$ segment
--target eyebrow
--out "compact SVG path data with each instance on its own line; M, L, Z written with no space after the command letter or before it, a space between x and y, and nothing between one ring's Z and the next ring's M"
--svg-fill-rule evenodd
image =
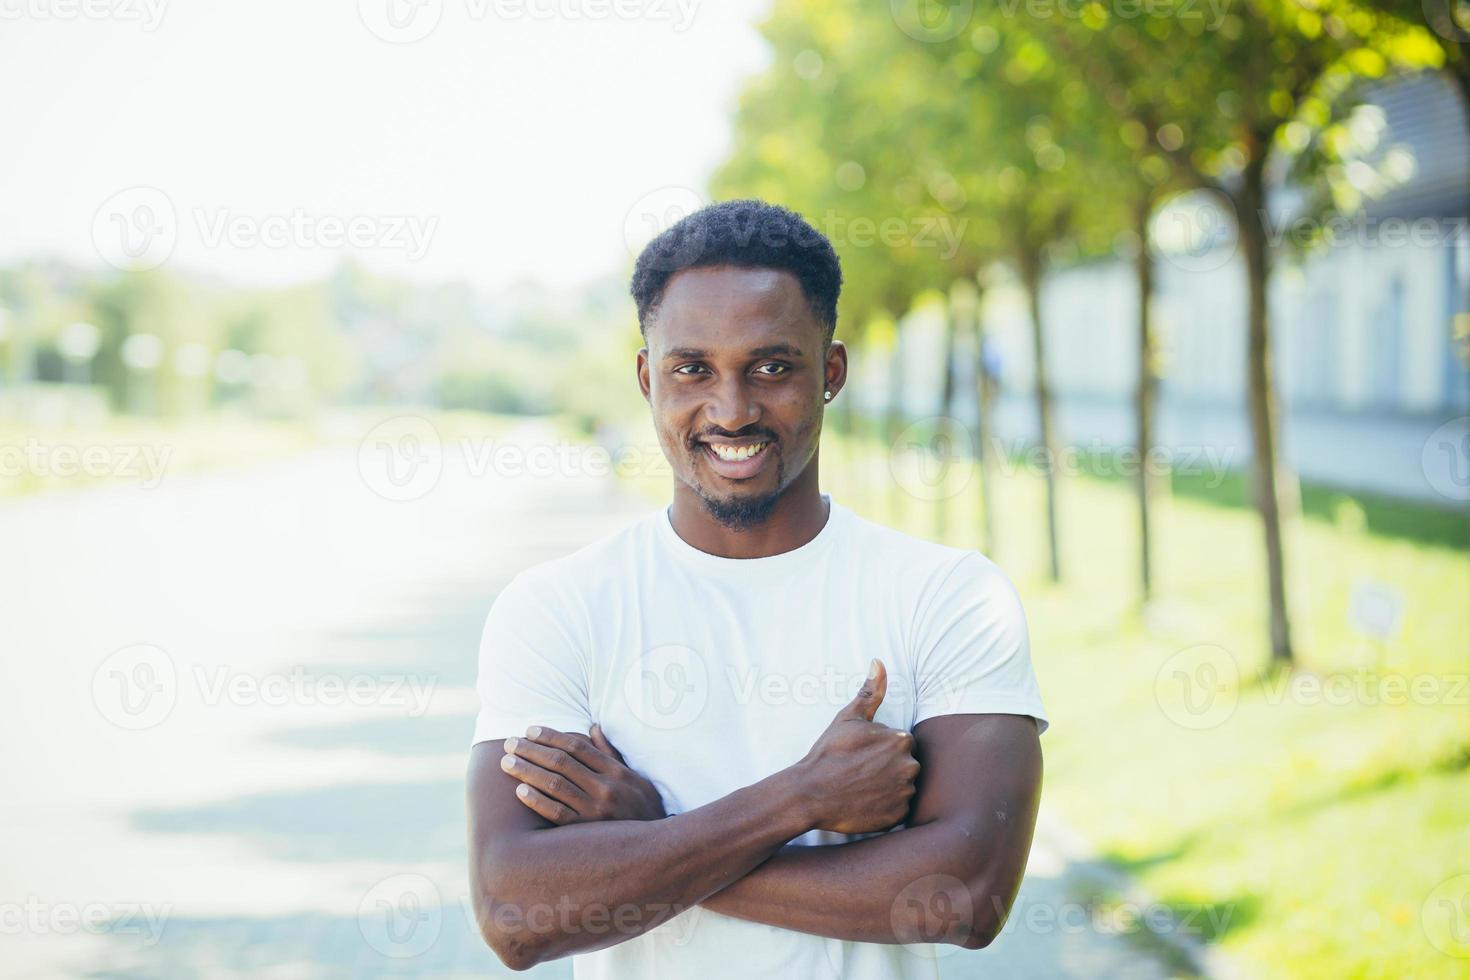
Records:
M754 348L748 352L748 356L754 358L781 356L796 358L803 357L800 349L793 345L785 343L778 343ZM683 359L704 359L710 357L709 352L693 348L682 347L669 350L664 355L664 360Z

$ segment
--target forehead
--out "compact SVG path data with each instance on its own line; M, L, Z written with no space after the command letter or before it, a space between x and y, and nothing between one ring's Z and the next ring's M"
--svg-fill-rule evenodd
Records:
M649 335L649 347L655 349L694 347L712 351L722 348L745 348L778 341L796 342L804 349L814 346L813 338L822 332L795 274L782 270L730 266L684 269L668 280Z

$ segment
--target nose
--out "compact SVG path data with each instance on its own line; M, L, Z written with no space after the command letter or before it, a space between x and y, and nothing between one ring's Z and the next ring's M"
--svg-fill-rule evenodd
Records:
M759 408L743 378L737 374L723 379L711 392L705 411L706 418L712 426L719 427L730 433L734 433L758 420L760 415Z

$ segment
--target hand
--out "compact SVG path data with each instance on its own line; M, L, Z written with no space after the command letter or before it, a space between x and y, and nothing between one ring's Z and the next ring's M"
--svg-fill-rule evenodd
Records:
M500 767L523 784L517 788L517 798L535 812L557 825L606 820L658 820L666 816L660 795L648 780L627 766L619 751L612 745L598 725L593 724L591 737L542 727L531 727L524 738L507 738Z
M863 834L889 829L906 818L915 789L915 782L920 766L913 756L914 740L912 734L879 724L872 720L886 693L886 669L880 660L874 660L872 671L853 701L842 708L797 767L801 771L802 783L815 809L816 828L844 834Z

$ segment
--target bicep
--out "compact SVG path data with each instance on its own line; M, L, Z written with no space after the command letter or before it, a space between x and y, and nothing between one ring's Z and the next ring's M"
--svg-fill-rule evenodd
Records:
M986 878L1003 890L1018 886L1029 853L1039 803L1042 772L1042 758L1036 720L1026 715L998 714L954 714L932 717L915 727L916 756L921 765L918 788L908 826L914 827L940 821L964 830L964 839L974 844L970 857L984 869Z
M467 779L467 805L472 867L477 878L482 874L497 848L505 845L521 834L551 827L550 823L519 801L515 794L519 782L501 769L500 761L504 754L504 739L477 742L472 748Z

